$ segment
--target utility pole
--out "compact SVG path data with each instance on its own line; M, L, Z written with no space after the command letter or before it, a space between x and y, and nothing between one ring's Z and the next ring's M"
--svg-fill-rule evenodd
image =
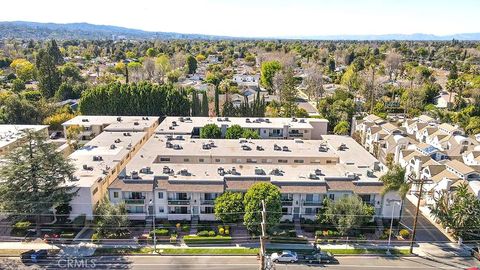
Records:
M265 270L266 260L265 261L266 251L265 243L266 233L266 209L265 202L266 201L262 200L262 209L261 213L262 217L261 228L262 234L260 238L260 265L259 269L261 270Z
M422 179L418 179L413 182L417 184L420 183L420 189L418 197L418 199L416 207L416 211L414 220L412 236L410 244L410 253L413 253L413 247L415 240L417 223L418 219L419 209L422 196L423 192L423 188L424 180Z

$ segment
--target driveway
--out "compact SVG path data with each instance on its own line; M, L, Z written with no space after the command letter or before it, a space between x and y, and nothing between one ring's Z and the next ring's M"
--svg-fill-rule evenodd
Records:
M434 225L420 212L419 213L417 225L416 240L417 242L440 243L445 243L451 241ZM401 223L402 224L411 230L413 228L414 218L416 210L416 206L411 202L407 199L404 200L404 206L402 214Z

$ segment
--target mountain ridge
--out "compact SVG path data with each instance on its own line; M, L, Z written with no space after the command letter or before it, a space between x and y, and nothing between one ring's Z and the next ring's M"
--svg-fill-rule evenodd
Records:
M186 39L209 40L234 39L291 39L314 40L379 40L383 41L390 40L406 40L429 41L445 41L454 39L459 40L473 41L480 40L480 33L461 33L449 35L437 35L421 33L407 34L355 35L324 35L302 36L264 37L240 37L213 35L154 31L148 31L117 26L107 25L97 25L84 22L74 23L45 23L22 21L0 21L0 39L16 38L17 39L49 39L53 38L60 39L109 39L121 37L128 39Z

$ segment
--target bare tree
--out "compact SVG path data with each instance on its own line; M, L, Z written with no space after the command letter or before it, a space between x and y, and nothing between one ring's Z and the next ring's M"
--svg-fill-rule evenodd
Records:
M317 102L322 98L325 91L323 87L323 73L321 67L317 65L314 65L306 69L306 72L305 83L307 96L310 100L313 96Z
M155 62L153 58L147 57L149 58L145 58L143 62L143 68L145 72L146 79L151 80L154 78L155 74Z
M393 79L396 80L400 70L402 62L401 55L395 52L389 52L386 57L384 63L386 71L387 72L389 76L389 80L392 80L392 76L393 74Z

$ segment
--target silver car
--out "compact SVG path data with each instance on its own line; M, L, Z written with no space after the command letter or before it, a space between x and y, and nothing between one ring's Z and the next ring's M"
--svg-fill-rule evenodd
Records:
M271 256L271 260L274 262L288 262L293 263L299 260L298 259L297 253L290 251L286 250L279 253L273 253Z

